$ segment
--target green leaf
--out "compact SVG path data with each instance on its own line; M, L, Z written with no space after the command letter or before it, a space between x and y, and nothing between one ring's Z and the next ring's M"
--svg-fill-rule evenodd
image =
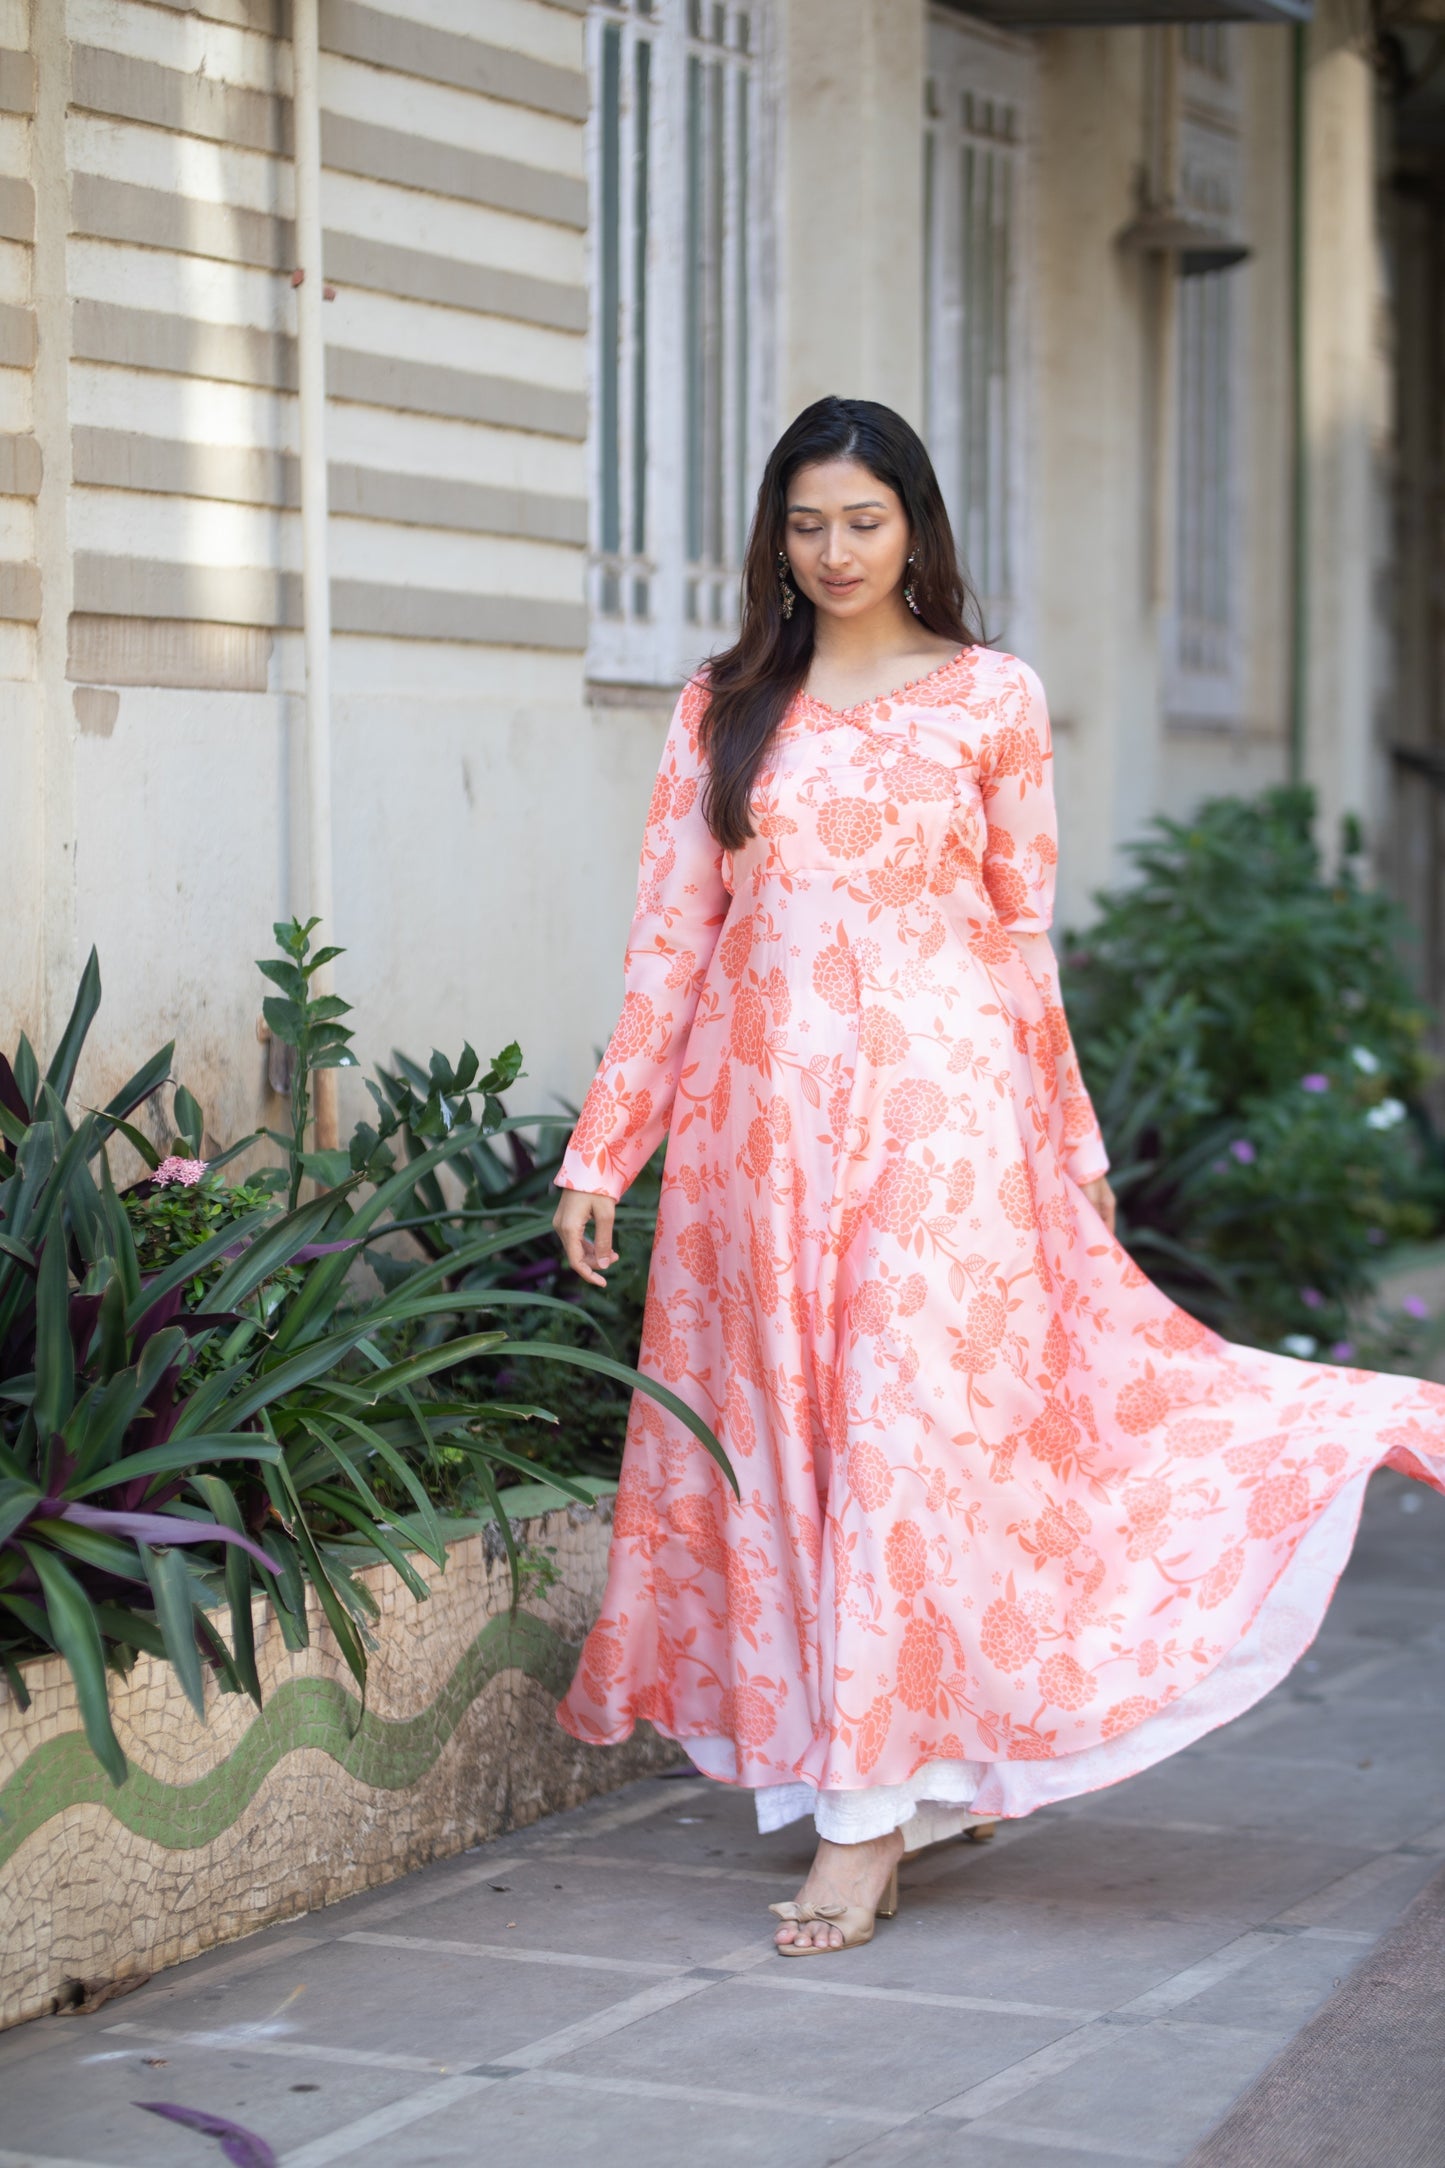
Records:
M160 1164L161 1155L146 1136L133 1125L116 1116L108 1123L111 1130L123 1136L141 1158L148 1171L153 1174Z
M352 1169L349 1151L339 1148L302 1153L301 1164L307 1176L322 1183L329 1188L339 1187L349 1179Z
M186 1087L178 1086L173 1101L173 1120L178 1135L191 1157L201 1158L204 1127L204 1117L200 1105Z
M737 1478L721 1444L706 1423L670 1389L629 1366L588 1350L538 1342L503 1341L491 1350L493 1354L562 1362L610 1376L648 1395L675 1416L694 1435L721 1468L736 1496L741 1497Z
M26 1243L14 1241L0 1234L0 1250L14 1259L27 1269L33 1272L36 1267L35 1254Z
M295 1003L280 997L268 997L263 1000L263 1015L274 1037L299 1050L303 1028L302 1009Z
M113 1268L102 1295L98 1318L98 1354L101 1379L105 1383L126 1366L129 1350L126 1322L126 1297L125 1286L119 1270Z
M40 1582L50 1632L73 1677L87 1738L99 1761L117 1787L124 1783L128 1772L126 1759L114 1732L110 1714L103 1645L94 1613L79 1583L60 1559L41 1545L28 1543L21 1545Z
M257 967L264 977L277 986L290 1001L298 1004L305 999L306 983L302 971L295 963L288 960L260 960Z
M246 1245L241 1256L215 1282L207 1302L215 1310L234 1309L240 1299L233 1291L238 1268L245 1266L259 1245L259 1231L265 1228L278 1229L282 1224L269 1206L261 1206L218 1230L147 1281L129 1303L129 1323L132 1330L161 1298L202 1273L237 1245Z
M36 1380L34 1410L38 1434L44 1443L63 1428L75 1401L75 1363L69 1323L69 1281L63 1236L57 1229L46 1242L38 1271L36 1295Z
M101 981L97 950L92 947L83 972L71 1015L46 1075L46 1081L63 1102L68 1096L88 1031L101 1002Z
M335 1021L352 1012L352 1005L341 997L333 994L316 997L310 1000L308 1006L308 1020L312 1025Z
M242 1686L259 1708L263 1700L256 1662L252 1605L254 1584L249 1557L235 1544L226 1544L224 1574L231 1624L233 1663ZM229 1485L217 1476L202 1474L192 1477L192 1486L205 1501L218 1522L239 1534L248 1534L237 1500Z
M317 1198L277 1219L266 1211L255 1216L255 1222L268 1221L266 1228L216 1280L207 1299L210 1306L218 1310L232 1310L267 1278L292 1260L298 1250L319 1239L337 1205L334 1195ZM232 1241L253 1222L251 1217L228 1230Z
M156 1549L147 1543L139 1546L153 1595L157 1620L167 1652L184 1692L198 1718L204 1720L204 1694L201 1660L192 1612L191 1576L180 1548Z
M97 1141L104 1142L104 1126L130 1114L149 1098L170 1073L175 1047L174 1041L168 1043L149 1059L112 1097L100 1114L102 1129Z
M21 1096L32 1113L38 1097L40 1085L39 1067L34 1052L27 1035L21 1034L13 1067L14 1077Z
M75 1481L67 1488L66 1498L77 1500L138 1477L184 1473L205 1462L249 1462L280 1461L284 1449L265 1440L260 1434L227 1432L219 1434L203 1433L131 1454L83 1480Z

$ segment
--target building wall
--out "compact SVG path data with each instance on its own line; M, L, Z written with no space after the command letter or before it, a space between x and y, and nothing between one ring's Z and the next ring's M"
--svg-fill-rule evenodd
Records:
M36 46L37 114L0 114L0 213L6 218L3 413L10 471L40 492L6 499L3 662L7 789L0 818L7 921L31 936L7 944L0 995L5 1040L22 1024L53 1043L87 948L99 945L107 993L92 1092L167 1036L221 1137L266 1113L255 958L301 893L300 622L289 67L273 0L204 0L197 10L139 0L67 0L66 10L7 1L0 36ZM336 937L348 946L337 982L360 1006L362 1054L521 1037L537 1092L577 1080L579 1044L599 1034L631 879L632 829L655 750L614 712L584 706L587 370L584 0L411 0L391 7L327 0L322 13L328 364L334 655ZM28 187L36 204L35 350L25 240ZM20 57L0 76L9 104L31 104Z
M289 50L272 0L0 0L0 910L0 1044L23 1026L53 1044L90 942L99 945L108 997L85 1090L92 1097L168 1036L221 1138L269 1115L254 960L304 890ZM638 831L673 688L587 685L584 593L589 515L585 0L324 0L322 85L332 519L336 917L340 989L358 1004L361 1055L522 1040L531 1103L579 1093L617 1007ZM1028 604L1018 641L1045 675L1056 722L1063 843L1060 919L1076 925L1148 816L1283 775L1289 705L1290 35L1241 30L1242 228L1255 253L1241 272L1240 481L1241 701L1227 728L1182 728L1168 718L1165 658L1174 511L1172 272L1117 245L1157 146L1163 30L1119 28L1038 37L1026 248ZM766 190L777 346L765 435L827 388L924 411L922 130L931 15L926 0L776 0L764 138L778 153ZM1311 526L1307 760L1328 817L1371 810L1372 530L1382 413L1370 77L1346 0L1321 0L1310 44L1307 254Z

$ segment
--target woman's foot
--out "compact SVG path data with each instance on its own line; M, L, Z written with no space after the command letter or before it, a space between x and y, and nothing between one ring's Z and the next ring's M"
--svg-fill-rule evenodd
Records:
M875 1913L905 1846L901 1830L862 1843L838 1844L822 1838L798 1902L816 1906L842 1904ZM818 1920L802 1922L785 1921L774 1936L780 1948L792 1944L836 1949L843 1947L843 1929L831 1922Z

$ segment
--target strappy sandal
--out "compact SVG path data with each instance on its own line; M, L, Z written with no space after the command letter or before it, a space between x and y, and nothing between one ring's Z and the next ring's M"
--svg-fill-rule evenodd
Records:
M873 1939L876 1919L895 1917L899 1908L898 1872L895 1864L884 1893L875 1911L839 1903L815 1905L799 1901L789 1901L770 1905L768 1909L782 1920L798 1925L819 1922L840 1928L843 1938L841 1944L817 1943L775 1945L778 1954L785 1957L802 1957L815 1954L835 1954L837 1950L861 1946Z

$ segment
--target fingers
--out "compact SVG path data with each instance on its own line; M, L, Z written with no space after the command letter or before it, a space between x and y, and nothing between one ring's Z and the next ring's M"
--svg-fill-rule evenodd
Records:
M611 1239L616 1203L610 1198L599 1194L565 1191L555 1213L553 1224L558 1235L569 1267L588 1284L604 1288L607 1283L600 1268L617 1262ZM596 1237L590 1239L586 1232L589 1221L595 1223Z

